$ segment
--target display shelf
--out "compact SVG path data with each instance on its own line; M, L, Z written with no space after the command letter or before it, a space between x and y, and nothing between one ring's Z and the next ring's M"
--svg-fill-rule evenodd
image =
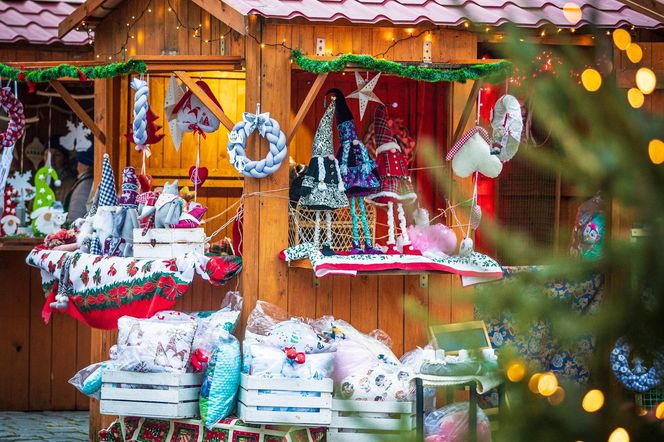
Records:
M44 238L23 237L4 237L0 239L0 252L5 251L30 251L36 246L43 243Z

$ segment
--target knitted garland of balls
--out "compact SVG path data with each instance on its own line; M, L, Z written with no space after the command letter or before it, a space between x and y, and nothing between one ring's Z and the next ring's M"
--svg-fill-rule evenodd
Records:
M635 368L633 371L629 365L629 355L631 352L631 346L624 337L620 337L617 341L610 355L610 364L615 377L622 383L625 388L638 393L644 393L660 385L664 376L664 353L658 353L653 362L653 366L647 370L643 367L641 360L635 359Z
M62 78L97 79L109 78L128 75L134 72L141 74L147 72L147 66L144 61L136 60L130 60L126 62L92 66L76 66L65 64L43 69L27 70L17 68L0 63L0 77L8 78L17 81L24 81L30 83L41 83Z
M237 123L229 135L229 139L227 147L230 162L239 172L248 177L257 178L264 178L277 171L287 155L286 137L276 120L269 117L269 113L253 114L245 112L243 116L243 120ZM265 159L257 161L247 158L246 153L247 137L257 129L261 136L269 141L269 151Z
M9 87L0 88L0 107L9 115L9 123L7 129L4 133L0 133L0 151L1 151L8 147L15 145L19 138L22 136L25 125L24 109L22 103L18 100Z
M377 59L369 55L345 54L334 60L317 60L304 56L301 51L296 49L291 52L292 58L303 70L318 74L342 71L349 63L364 69L395 75L420 81L435 82L445 81L462 82L483 78L489 81L500 81L513 70L512 63L506 61L478 64L452 68L440 68L412 65L407 65L384 59Z

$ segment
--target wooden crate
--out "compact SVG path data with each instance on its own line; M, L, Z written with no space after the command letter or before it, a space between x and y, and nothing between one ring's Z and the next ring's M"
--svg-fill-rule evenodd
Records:
M205 250L206 237L204 229L200 228L187 229L183 229L163 228L165 229L149 229L144 236L143 229L134 229L133 234L134 246L133 244L134 257L141 258L167 258L181 256L187 253L194 252L204 254Z
M248 423L263 424L276 424L306 426L322 426L329 425L331 421L331 409L333 384L331 379L315 380L289 379L273 379L263 378L242 374L238 402L238 412L239 418ZM311 396L302 396L300 392L306 392Z
M335 399L332 402L332 417L327 434L327 441L332 442L388 442L392 441L397 442L413 440L415 436L415 404L411 402L368 401L339 400Z
M124 371L115 371L107 370L102 375L102 382L100 408L100 414L173 419L193 418L199 416L199 395L200 387L203 381L203 373L139 373ZM160 387L156 389L151 387Z

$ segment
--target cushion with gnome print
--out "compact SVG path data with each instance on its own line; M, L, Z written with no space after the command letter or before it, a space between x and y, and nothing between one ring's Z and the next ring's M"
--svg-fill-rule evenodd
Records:
M119 317L118 324L117 361L121 370L144 372L185 372L190 356L191 348L196 328L196 320L191 316L177 312L161 312L148 319L140 319L129 316Z

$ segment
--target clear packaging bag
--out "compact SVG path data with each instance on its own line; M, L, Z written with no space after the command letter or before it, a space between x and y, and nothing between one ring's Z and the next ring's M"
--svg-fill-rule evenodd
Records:
M425 442L467 442L469 439L469 402L460 402L458 403L453 403L432 412L427 415L424 420ZM478 407L477 412L477 442L491 442L491 434L489 421L483 410Z

